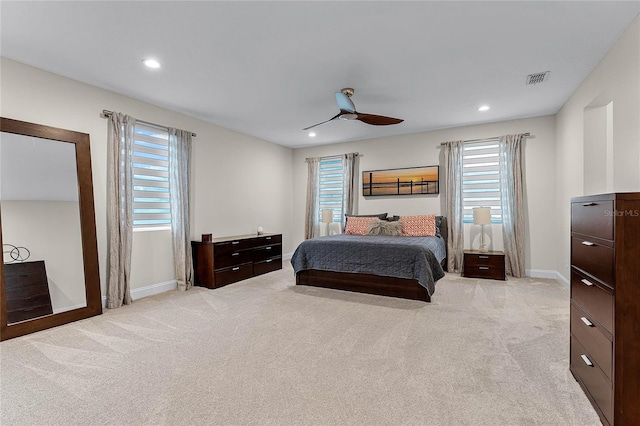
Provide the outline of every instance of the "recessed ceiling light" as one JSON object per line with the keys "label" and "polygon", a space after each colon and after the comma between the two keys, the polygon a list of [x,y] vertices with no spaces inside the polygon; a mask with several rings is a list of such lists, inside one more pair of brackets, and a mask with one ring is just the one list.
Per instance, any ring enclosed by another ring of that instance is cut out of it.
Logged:
{"label": "recessed ceiling light", "polygon": [[150,68],[158,68],[160,67],[160,63],[157,61],[153,59],[147,59],[143,60],[144,65],[145,65]]}
{"label": "recessed ceiling light", "polygon": [[312,131],[308,133],[308,136],[313,138],[314,137],[316,136],[316,133]]}
{"label": "recessed ceiling light", "polygon": [[486,105],[483,105],[478,108],[479,111],[486,111],[490,109],[490,107]]}

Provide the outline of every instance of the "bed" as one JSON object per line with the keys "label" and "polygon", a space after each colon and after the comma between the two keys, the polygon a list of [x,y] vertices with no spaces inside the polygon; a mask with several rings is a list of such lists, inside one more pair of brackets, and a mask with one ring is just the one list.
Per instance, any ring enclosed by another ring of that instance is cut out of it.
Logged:
{"label": "bed", "polygon": [[410,299],[430,302],[435,289],[435,283],[444,276],[446,264],[446,243],[447,229],[446,218],[441,217],[438,236],[432,237],[382,236],[338,235],[316,238],[305,241],[297,248],[291,260],[296,276],[296,284]]}

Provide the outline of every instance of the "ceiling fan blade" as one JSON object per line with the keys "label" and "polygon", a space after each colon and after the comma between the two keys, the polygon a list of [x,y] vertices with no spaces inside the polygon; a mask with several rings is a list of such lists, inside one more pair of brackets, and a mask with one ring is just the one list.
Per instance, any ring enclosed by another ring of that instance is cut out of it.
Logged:
{"label": "ceiling fan blade", "polygon": [[340,110],[344,112],[353,113],[355,112],[355,106],[353,102],[351,101],[350,97],[340,92],[335,92],[336,101]]}
{"label": "ceiling fan blade", "polygon": [[389,117],[371,114],[368,114],[356,112],[357,116],[356,120],[357,119],[367,124],[380,126],[383,125],[389,125],[398,124],[404,121],[403,119]]}
{"label": "ceiling fan blade", "polygon": [[303,130],[308,130],[312,128],[329,122],[334,120],[338,118],[342,113],[340,113],[330,119],[313,125],[302,129]]}

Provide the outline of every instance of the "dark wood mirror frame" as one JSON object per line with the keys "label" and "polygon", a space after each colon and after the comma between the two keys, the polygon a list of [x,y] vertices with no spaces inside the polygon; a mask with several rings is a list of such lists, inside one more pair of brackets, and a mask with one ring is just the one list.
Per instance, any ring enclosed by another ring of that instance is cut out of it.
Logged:
{"label": "dark wood mirror frame", "polygon": [[[80,220],[84,269],[86,300],[86,307],[79,308],[15,323],[8,324],[7,318],[4,270],[4,262],[0,262],[0,340],[5,340],[101,314],[102,310],[96,231],[90,144],[90,138],[88,134],[0,117],[0,131],[10,133],[70,143],[75,144],[80,212]],[[2,243],[2,227],[0,214],[0,243]]]}

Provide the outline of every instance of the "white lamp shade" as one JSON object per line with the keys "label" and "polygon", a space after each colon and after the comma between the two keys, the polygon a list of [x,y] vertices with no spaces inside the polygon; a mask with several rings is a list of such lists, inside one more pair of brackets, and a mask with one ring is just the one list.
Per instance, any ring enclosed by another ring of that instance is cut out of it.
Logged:
{"label": "white lamp shade", "polygon": [[322,223],[332,223],[333,221],[333,210],[329,209],[323,209],[322,212]]}
{"label": "white lamp shade", "polygon": [[473,209],[473,223],[476,225],[487,225],[491,224],[491,207],[480,207]]}

